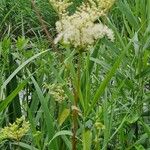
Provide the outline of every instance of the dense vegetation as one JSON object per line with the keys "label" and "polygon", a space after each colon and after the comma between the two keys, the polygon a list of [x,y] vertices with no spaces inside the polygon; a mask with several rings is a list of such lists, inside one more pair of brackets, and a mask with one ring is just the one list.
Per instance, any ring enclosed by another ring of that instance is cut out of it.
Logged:
{"label": "dense vegetation", "polygon": [[[99,19],[113,30],[115,37],[114,43],[105,37],[96,41],[94,45],[90,50],[79,53],[71,46],[61,44],[61,43],[55,45],[53,41],[56,36],[55,22],[60,18],[52,5],[48,0],[39,0],[35,2],[32,0],[0,0],[0,97],[0,149],[5,150],[27,149],[32,150],[82,150],[150,150],[150,0],[117,0],[105,17]],[[82,5],[82,0],[73,0],[73,4],[69,9],[70,14],[73,14],[78,6]]]}

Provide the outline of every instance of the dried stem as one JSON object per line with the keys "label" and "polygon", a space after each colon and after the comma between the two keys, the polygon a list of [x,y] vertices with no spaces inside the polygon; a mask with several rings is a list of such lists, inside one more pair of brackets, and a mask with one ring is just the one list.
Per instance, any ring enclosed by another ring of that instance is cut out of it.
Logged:
{"label": "dried stem", "polygon": [[34,0],[31,0],[32,6],[35,11],[36,14],[39,21],[40,22],[43,29],[52,47],[56,52],[57,50],[57,49],[53,41],[53,39],[48,30],[46,24],[45,24],[40,12],[38,8],[37,8],[35,3]]}

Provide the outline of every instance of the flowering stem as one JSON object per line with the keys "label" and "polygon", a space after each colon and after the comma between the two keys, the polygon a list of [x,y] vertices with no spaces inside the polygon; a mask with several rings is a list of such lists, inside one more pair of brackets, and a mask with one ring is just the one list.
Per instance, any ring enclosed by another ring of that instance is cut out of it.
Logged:
{"label": "flowering stem", "polygon": [[81,53],[79,53],[77,57],[78,57],[77,60],[77,73],[76,71],[77,75],[77,86],[75,87],[73,93],[74,91],[74,107],[72,111],[73,124],[72,133],[73,133],[72,140],[72,150],[76,150],[77,148],[77,143],[76,134],[78,126],[78,121],[77,123],[78,119],[78,107],[77,109],[79,96],[80,80],[80,73],[81,67],[80,69],[81,59]]}

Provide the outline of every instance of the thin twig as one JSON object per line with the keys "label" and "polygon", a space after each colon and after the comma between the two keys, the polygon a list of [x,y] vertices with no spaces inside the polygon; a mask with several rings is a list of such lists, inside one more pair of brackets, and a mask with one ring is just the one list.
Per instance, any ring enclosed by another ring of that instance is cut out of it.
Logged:
{"label": "thin twig", "polygon": [[34,0],[31,0],[32,6],[35,11],[36,14],[39,21],[40,22],[43,29],[52,47],[56,52],[57,50],[56,45],[55,45],[53,41],[54,41],[47,28],[46,24],[45,24],[41,14],[38,8],[37,8],[35,3]]}

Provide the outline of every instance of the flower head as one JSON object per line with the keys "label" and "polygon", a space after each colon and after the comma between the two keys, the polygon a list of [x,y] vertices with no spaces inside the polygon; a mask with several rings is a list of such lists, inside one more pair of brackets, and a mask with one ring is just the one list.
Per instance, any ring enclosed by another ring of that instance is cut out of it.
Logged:
{"label": "flower head", "polygon": [[66,15],[67,15],[68,11],[67,13],[67,8],[73,3],[68,0],[50,0],[50,2],[55,9],[56,12],[58,13],[59,17]]}
{"label": "flower head", "polygon": [[99,17],[104,16],[113,4],[115,0],[98,0],[92,1],[94,0],[90,0],[86,3],[82,3],[82,5],[81,6],[77,8],[76,12],[72,15],[69,15],[65,13],[60,20],[56,22],[56,29],[58,33],[56,38],[55,39],[55,44],[59,42],[63,42],[65,44],[69,44],[74,46],[75,47],[85,48],[86,47],[90,45],[93,45],[96,40],[104,37],[105,36],[112,41],[114,40],[114,36],[112,30],[110,29],[105,25],[100,22],[99,23],[95,23],[95,22]]}
{"label": "flower head", "polygon": [[20,141],[22,137],[26,134],[29,129],[30,125],[29,126],[29,122],[25,121],[25,119],[22,115],[22,117],[17,119],[13,124],[10,124],[2,129],[1,128],[0,135],[0,140],[9,139],[13,140]]}
{"label": "flower head", "polygon": [[52,84],[50,85],[46,84],[43,86],[49,90],[49,93],[54,99],[56,101],[59,103],[63,102],[67,97],[64,90],[63,89],[63,85],[61,84]]}

